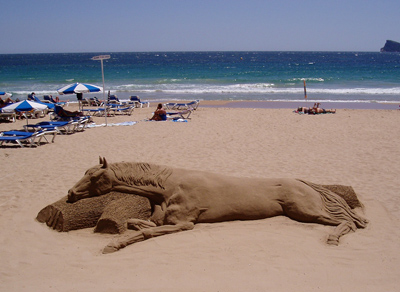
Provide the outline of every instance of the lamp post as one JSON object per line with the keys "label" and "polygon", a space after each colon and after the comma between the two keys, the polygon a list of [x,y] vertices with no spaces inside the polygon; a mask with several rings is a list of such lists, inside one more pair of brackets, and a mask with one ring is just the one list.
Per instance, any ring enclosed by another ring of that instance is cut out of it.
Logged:
{"label": "lamp post", "polygon": [[104,105],[105,123],[107,127],[107,115],[105,97],[105,90],[104,75],[103,64],[103,60],[108,59],[110,59],[110,55],[98,55],[100,56],[96,56],[92,57],[92,60],[100,60],[101,62],[102,79],[103,85],[103,97]]}

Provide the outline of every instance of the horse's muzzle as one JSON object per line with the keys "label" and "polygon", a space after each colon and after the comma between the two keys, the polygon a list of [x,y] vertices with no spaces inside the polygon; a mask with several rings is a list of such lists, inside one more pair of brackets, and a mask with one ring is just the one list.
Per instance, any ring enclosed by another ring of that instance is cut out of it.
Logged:
{"label": "horse's muzzle", "polygon": [[72,203],[76,202],[78,200],[76,195],[74,191],[71,188],[68,192],[68,197],[67,202]]}

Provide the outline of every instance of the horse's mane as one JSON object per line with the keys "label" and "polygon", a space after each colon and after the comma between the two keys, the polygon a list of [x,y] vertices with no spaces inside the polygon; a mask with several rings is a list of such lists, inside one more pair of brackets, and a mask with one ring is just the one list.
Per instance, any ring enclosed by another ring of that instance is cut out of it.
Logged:
{"label": "horse's mane", "polygon": [[153,186],[157,188],[165,189],[164,185],[166,180],[172,174],[172,169],[165,166],[156,165],[154,164],[144,163],[122,162],[108,164],[110,168],[115,174],[117,179],[129,185],[142,186]]}

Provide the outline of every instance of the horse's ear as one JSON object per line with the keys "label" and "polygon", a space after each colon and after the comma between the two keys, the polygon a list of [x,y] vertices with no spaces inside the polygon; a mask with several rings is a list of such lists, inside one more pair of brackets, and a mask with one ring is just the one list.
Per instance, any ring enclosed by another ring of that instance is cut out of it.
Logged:
{"label": "horse's ear", "polygon": [[101,167],[105,169],[108,167],[108,164],[105,158],[106,157],[103,157],[102,162],[103,166]]}
{"label": "horse's ear", "polygon": [[103,159],[100,155],[99,158],[99,164],[103,164]]}

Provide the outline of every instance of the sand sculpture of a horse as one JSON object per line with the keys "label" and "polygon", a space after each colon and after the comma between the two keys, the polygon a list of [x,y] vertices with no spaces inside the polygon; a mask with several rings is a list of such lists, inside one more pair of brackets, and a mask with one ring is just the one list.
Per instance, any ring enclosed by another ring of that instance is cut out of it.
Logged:
{"label": "sand sculpture of a horse", "polygon": [[72,203],[84,198],[100,196],[113,191],[138,195],[148,198],[152,207],[152,214],[150,220],[128,219],[128,228],[137,230],[130,235],[113,241],[104,248],[103,253],[115,252],[129,244],[142,241],[152,237],[193,229],[195,223],[210,223],[234,220],[250,220],[263,219],[279,215],[283,215],[300,222],[313,223],[336,226],[328,237],[327,244],[338,245],[341,236],[357,229],[366,227],[368,221],[350,207],[344,198],[319,185],[296,179],[284,178],[278,179],[256,178],[240,178],[199,171],[175,168],[145,163],[130,163],[126,162],[108,163],[105,158],[100,158],[100,164],[88,169],[83,178],[68,191],[68,201]]}

